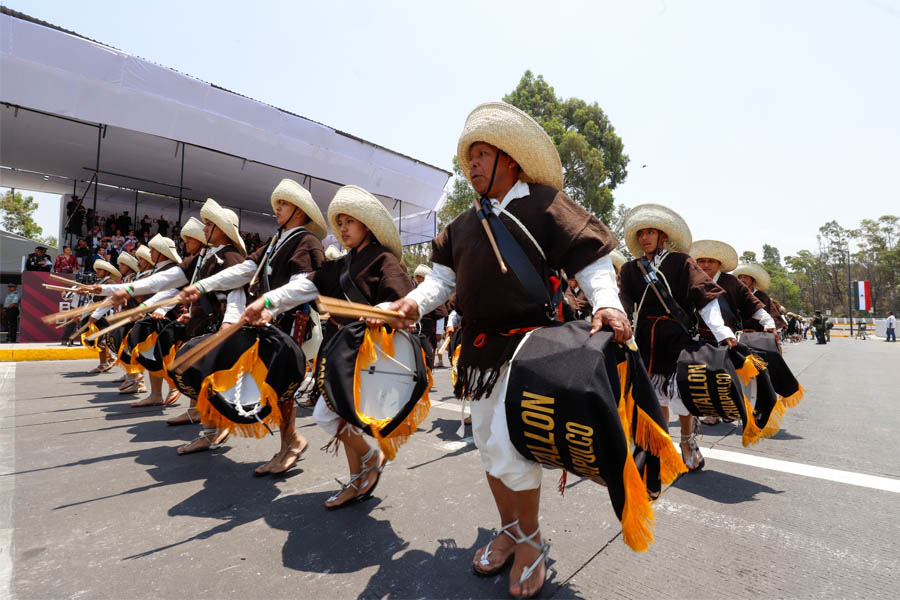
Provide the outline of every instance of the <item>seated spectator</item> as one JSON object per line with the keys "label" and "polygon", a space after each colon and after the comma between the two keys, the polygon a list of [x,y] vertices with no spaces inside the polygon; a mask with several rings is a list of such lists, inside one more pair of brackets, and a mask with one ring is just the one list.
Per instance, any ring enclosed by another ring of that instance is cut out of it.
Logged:
{"label": "seated spectator", "polygon": [[[112,237],[112,241],[113,245],[117,248],[121,248],[125,242],[125,238],[122,234],[122,231],[117,229],[114,236]],[[130,232],[133,234],[133,231]]]}
{"label": "seated spectator", "polygon": [[28,255],[26,262],[25,270],[30,271],[41,271],[50,272],[53,264],[50,258],[46,253],[47,248],[43,246],[37,246],[34,252]]}
{"label": "seated spectator", "polygon": [[63,253],[58,256],[53,267],[53,271],[60,274],[73,274],[78,269],[79,263],[77,257],[72,253],[72,249],[69,245],[63,248]]}

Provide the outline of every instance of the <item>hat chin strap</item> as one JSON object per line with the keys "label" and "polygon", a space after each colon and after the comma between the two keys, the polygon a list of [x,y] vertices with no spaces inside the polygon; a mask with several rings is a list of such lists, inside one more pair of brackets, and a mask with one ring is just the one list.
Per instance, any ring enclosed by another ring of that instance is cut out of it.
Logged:
{"label": "hat chin strap", "polygon": [[481,199],[489,201],[490,200],[489,195],[494,183],[497,168],[499,159],[499,155],[501,150],[498,148],[496,153],[491,175],[488,186],[484,194],[481,195]]}

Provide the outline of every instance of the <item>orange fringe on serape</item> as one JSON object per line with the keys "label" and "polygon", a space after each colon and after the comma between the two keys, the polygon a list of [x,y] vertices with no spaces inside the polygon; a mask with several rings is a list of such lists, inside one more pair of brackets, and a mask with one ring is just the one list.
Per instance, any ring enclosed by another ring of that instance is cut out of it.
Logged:
{"label": "orange fringe on serape", "polygon": [[99,329],[95,323],[91,323],[86,331],[82,333],[80,337],[83,347],[98,353],[102,352],[102,347],[100,345],[99,347],[100,337],[92,341],[89,341],[85,338],[99,331]]}
{"label": "orange fringe on serape", "polygon": [[[418,426],[427,416],[430,410],[429,390],[433,384],[432,374],[426,363],[426,371],[428,375],[428,384],[424,393],[405,420],[386,436],[380,435],[380,430],[390,422],[392,418],[376,419],[359,411],[360,397],[360,371],[365,369],[378,360],[374,345],[377,341],[373,338],[378,337],[377,343],[388,356],[394,357],[393,332],[389,333],[383,327],[378,330],[367,328],[357,358],[354,374],[353,388],[355,409],[361,422],[369,426],[387,460],[394,460],[399,449],[416,430]],[[426,359],[422,350],[423,360]]]}
{"label": "orange fringe on serape", "polygon": [[[204,425],[210,428],[229,429],[241,437],[261,438],[270,433],[269,428],[277,428],[281,426],[281,411],[277,408],[278,398],[273,388],[265,381],[268,373],[266,366],[258,358],[259,340],[244,352],[230,369],[216,372],[206,377],[203,381],[197,400],[196,408]],[[269,427],[258,421],[250,424],[238,424],[229,420],[212,405],[209,400],[210,390],[227,390],[236,386],[239,376],[250,374],[261,393],[260,403],[271,408],[270,412],[263,420]]]}
{"label": "orange fringe on serape", "polygon": [[623,508],[621,522],[624,541],[632,550],[640,552],[646,551],[654,540],[653,529],[655,518],[646,487],[636,467],[632,455],[628,451],[623,473],[623,479],[625,494],[625,503]]}
{"label": "orange fringe on serape", "polygon": [[[121,355],[123,348],[121,344],[120,346],[118,363],[130,374],[138,374],[145,370],[144,366],[138,362],[137,357],[141,354],[152,348],[155,344],[158,338],[158,333],[153,332],[144,340],[140,342],[131,349],[130,358],[130,362],[126,363],[121,360]],[[123,345],[127,343],[127,336],[123,341]],[[150,374],[157,375],[157,371]]]}
{"label": "orange fringe on serape", "polygon": [[741,381],[744,385],[748,385],[751,379],[759,375],[760,372],[766,370],[767,364],[759,357],[751,353],[746,357],[742,366],[738,369],[736,371]]}
{"label": "orange fringe on serape", "polygon": [[778,396],[779,398],[784,405],[785,408],[795,408],[803,398],[805,394],[805,390],[802,385],[798,385],[798,390],[793,394],[787,397]]}

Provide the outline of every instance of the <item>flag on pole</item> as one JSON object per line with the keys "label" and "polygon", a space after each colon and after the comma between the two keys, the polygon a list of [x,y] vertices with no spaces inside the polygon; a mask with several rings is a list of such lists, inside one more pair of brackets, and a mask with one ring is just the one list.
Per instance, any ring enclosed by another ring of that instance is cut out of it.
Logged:
{"label": "flag on pole", "polygon": [[857,309],[863,311],[871,311],[872,307],[870,282],[868,280],[864,281],[859,281],[853,282],[853,291],[857,299]]}

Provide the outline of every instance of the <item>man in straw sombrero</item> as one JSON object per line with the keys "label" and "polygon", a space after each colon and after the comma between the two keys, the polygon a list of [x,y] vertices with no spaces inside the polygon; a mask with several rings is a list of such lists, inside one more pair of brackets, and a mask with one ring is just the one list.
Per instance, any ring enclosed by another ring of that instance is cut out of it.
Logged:
{"label": "man in straw sombrero", "polygon": [[[121,280],[122,276],[121,272],[108,261],[101,259],[94,260],[93,268],[99,280],[98,287],[110,282]],[[99,360],[100,364],[89,373],[94,374],[108,371],[114,366],[115,362],[110,352],[104,336],[98,343],[100,350]],[[110,306],[101,306],[95,310],[88,318],[88,325],[93,324],[112,313],[114,309]],[[92,290],[97,286],[90,286],[87,290]]]}
{"label": "man in straw sombrero", "polygon": [[[252,325],[264,325],[286,310],[311,301],[320,296],[360,298],[354,301],[383,307],[412,290],[412,282],[400,262],[402,251],[400,234],[389,212],[375,196],[358,186],[349,185],[339,188],[328,207],[328,221],[334,233],[348,252],[338,260],[327,261],[320,269],[306,277],[298,277],[278,288],[267,292],[248,306],[244,315]],[[340,509],[372,497],[387,461],[385,453],[376,447],[370,447],[361,431],[345,422],[320,396],[316,403],[313,416],[317,424],[344,446],[350,473],[349,482],[342,485],[341,489],[326,500],[325,507],[330,510]],[[325,331],[323,345],[342,327],[354,322],[352,318],[331,316]]]}
{"label": "man in straw sombrero", "polygon": [[[762,304],[777,328],[782,316],[767,293],[771,283],[771,277],[762,265],[754,263],[739,264],[731,273],[748,287],[753,294]],[[753,315],[743,315],[743,330],[748,331],[766,331],[765,324]]]}
{"label": "man in straw sombrero", "polygon": [[[766,331],[775,333],[775,324],[762,303],[737,277],[728,273],[737,267],[738,255],[734,248],[725,242],[714,240],[699,240],[692,243],[690,254],[704,272],[724,290],[720,306],[725,324],[735,332],[743,330],[743,315],[750,315],[762,324]],[[717,342],[709,327],[701,321],[699,329],[700,339],[712,343]],[[753,380],[744,388],[753,403],[755,397],[756,381]],[[713,425],[719,422],[719,417],[709,416],[701,420],[704,424]]]}
{"label": "man in straw sombrero", "polygon": [[[283,179],[275,188],[270,198],[278,229],[270,240],[248,256],[245,261],[199,281],[183,289],[177,299],[182,302],[193,302],[200,298],[201,293],[232,289],[249,284],[248,294],[252,300],[271,290],[279,288],[294,278],[306,275],[318,270],[325,262],[324,250],[321,241],[327,234],[327,227],[323,215],[308,190],[292,179]],[[279,407],[282,414],[282,424],[280,428],[281,448],[269,461],[256,468],[254,473],[258,476],[282,474],[295,465],[307,447],[307,442],[295,429],[296,406],[291,398],[289,402],[280,402]],[[293,332],[297,341],[302,343],[306,328],[298,325],[303,331],[294,331],[299,311],[289,311],[279,316],[278,326],[290,336]],[[301,315],[308,319],[309,309]]]}
{"label": "man in straw sombrero", "polygon": [[737,343],[734,332],[725,325],[717,299],[725,293],[698,265],[689,254],[692,238],[689,227],[680,215],[667,207],[656,204],[643,204],[632,208],[626,215],[624,225],[626,244],[632,255],[638,257],[622,266],[620,273],[620,295],[627,311],[632,311],[636,340],[660,402],[667,423],[670,411],[678,415],[681,428],[681,450],[685,465],[692,471],[702,468],[705,462],[696,443],[699,421],[692,417],[682,402],[675,379],[676,364],[681,350],[691,341],[696,329],[696,312],[700,316],[715,341],[733,346]]}
{"label": "man in straw sombrero", "polygon": [[[214,274],[243,262],[246,255],[245,245],[238,228],[238,217],[236,213],[219,205],[214,199],[210,198],[204,204],[201,210],[206,246],[201,253],[183,261],[179,259],[177,268],[170,268],[117,289],[111,296],[115,304],[123,304],[130,296],[141,296],[181,287]],[[198,300],[190,305],[187,322],[185,326],[188,339],[218,330],[223,324],[236,323],[245,307],[246,300],[243,286],[220,293],[224,298],[213,292],[204,293]],[[216,448],[223,443],[229,434],[228,430],[205,428],[195,440],[177,449],[178,454],[182,455]],[[184,420],[169,424],[178,424],[192,422],[190,414],[186,414]],[[151,248],[156,248],[150,240]]]}
{"label": "man in straw sombrero", "polygon": [[[447,300],[456,291],[456,309],[464,315],[455,388],[456,397],[471,401],[473,434],[500,517],[501,533],[473,557],[473,567],[478,575],[493,576],[512,560],[509,590],[514,597],[531,597],[542,588],[546,574],[545,562],[549,548],[541,535],[538,521],[542,467],[519,454],[509,439],[502,386],[494,386],[508,370],[511,357],[528,328],[550,324],[557,307],[539,304],[512,273],[505,274],[474,207],[457,216],[433,241],[432,257],[433,271],[418,288],[391,307],[416,320]],[[594,309],[591,334],[608,325],[613,329],[616,341],[625,342],[632,334],[616,292],[615,275],[609,255],[618,242],[606,226],[562,193],[563,173],[557,149],[543,128],[528,115],[509,104],[493,102],[478,106],[468,117],[458,144],[458,158],[463,172],[481,197],[481,206],[497,215],[535,269],[548,293],[551,271],[563,270],[577,279]]]}

